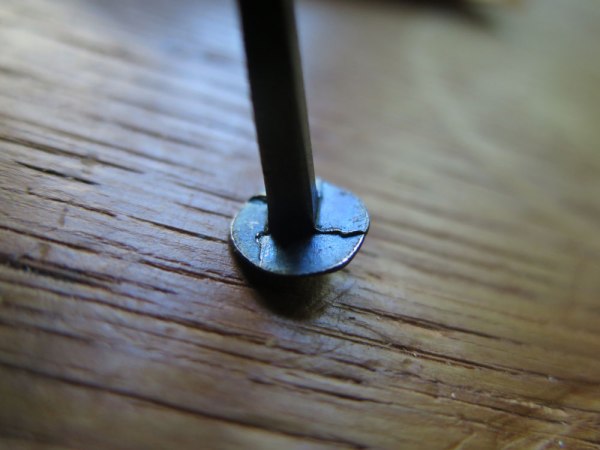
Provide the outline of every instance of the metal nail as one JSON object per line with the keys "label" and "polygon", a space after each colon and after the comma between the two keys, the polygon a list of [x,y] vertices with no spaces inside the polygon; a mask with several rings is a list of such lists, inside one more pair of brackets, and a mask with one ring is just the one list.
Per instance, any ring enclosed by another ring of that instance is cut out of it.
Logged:
{"label": "metal nail", "polygon": [[255,122],[267,197],[257,196],[250,199],[232,222],[231,239],[238,254],[247,262],[261,270],[272,274],[292,276],[314,275],[339,269],[347,264],[360,248],[369,226],[369,216],[362,202],[352,194],[329,183],[315,179],[293,5],[292,0],[238,0],[244,40]]}

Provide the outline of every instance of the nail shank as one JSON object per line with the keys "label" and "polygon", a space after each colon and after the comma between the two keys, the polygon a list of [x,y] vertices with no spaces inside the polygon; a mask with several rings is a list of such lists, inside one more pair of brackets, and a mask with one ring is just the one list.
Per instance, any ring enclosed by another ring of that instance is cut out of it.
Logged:
{"label": "nail shank", "polygon": [[255,122],[268,203],[268,228],[274,238],[283,241],[292,241],[313,233],[317,208],[317,196],[300,59],[292,0],[238,0],[242,25]]}

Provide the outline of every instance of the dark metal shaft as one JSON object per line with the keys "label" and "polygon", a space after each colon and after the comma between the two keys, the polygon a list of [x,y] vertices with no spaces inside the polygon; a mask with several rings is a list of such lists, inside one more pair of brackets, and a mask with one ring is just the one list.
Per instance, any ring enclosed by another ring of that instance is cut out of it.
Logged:
{"label": "dark metal shaft", "polygon": [[275,240],[292,241],[313,233],[317,208],[317,197],[300,59],[292,0],[238,0],[240,11],[256,127],[267,197],[269,231]]}

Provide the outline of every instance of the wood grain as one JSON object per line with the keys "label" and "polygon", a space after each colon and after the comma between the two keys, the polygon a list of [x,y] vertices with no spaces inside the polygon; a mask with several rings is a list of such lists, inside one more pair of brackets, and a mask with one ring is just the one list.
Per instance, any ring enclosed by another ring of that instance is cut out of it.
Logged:
{"label": "wood grain", "polygon": [[238,269],[228,244],[228,223],[247,197],[261,190],[261,178],[235,5],[232,1],[3,0],[0,13],[0,449],[364,448],[507,449],[600,448],[600,89],[600,61],[597,56],[600,10],[596,1],[529,1],[514,9],[476,9],[432,3],[346,0],[300,1],[298,7],[317,174],[360,194],[372,214],[372,228],[360,255],[344,270],[314,283],[256,284]]}

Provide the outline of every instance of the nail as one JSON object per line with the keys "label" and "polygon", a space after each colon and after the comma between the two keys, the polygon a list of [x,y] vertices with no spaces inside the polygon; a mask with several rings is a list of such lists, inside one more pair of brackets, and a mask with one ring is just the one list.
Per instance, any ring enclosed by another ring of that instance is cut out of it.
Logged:
{"label": "nail", "polygon": [[292,0],[238,0],[255,121],[266,192],[266,196],[257,196],[250,199],[232,222],[231,237],[235,249],[242,259],[261,270],[277,275],[298,276],[313,275],[329,272],[345,266],[353,257],[361,246],[369,226],[368,214],[362,202],[352,194],[324,181],[315,181],[313,162],[293,5]]}
{"label": "nail", "polygon": [[276,240],[289,241],[314,233],[317,199],[304,93],[292,1],[270,0],[241,0],[239,2],[255,121],[267,196],[269,231]]}

